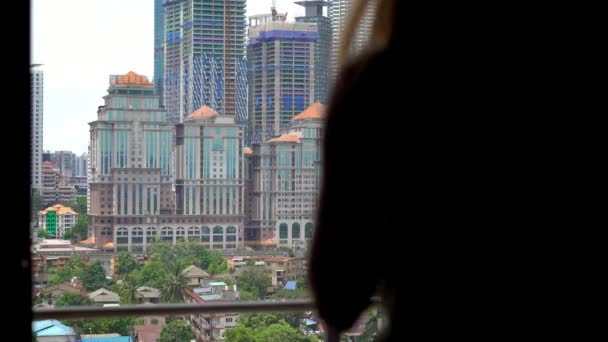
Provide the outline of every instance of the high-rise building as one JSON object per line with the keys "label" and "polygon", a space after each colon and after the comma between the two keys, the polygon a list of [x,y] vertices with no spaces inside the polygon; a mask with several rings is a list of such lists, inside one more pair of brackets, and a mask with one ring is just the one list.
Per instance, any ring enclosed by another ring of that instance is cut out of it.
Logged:
{"label": "high-rise building", "polygon": [[259,143],[287,132],[292,118],[314,102],[315,95],[315,59],[316,43],[318,39],[317,24],[302,22],[290,23],[278,21],[270,21],[250,28],[248,54],[249,66],[249,127],[252,143]]}
{"label": "high-rise building", "polygon": [[75,171],[76,173],[76,155],[70,151],[56,151],[50,154],[50,162],[58,166],[59,166],[59,171],[63,176],[68,177],[76,176]]}
{"label": "high-rise building", "polygon": [[[331,0],[329,11],[329,17],[331,21],[332,31],[332,58],[331,56],[333,76],[335,78],[339,70],[338,60],[338,56],[343,35],[348,18],[353,8],[355,0]],[[352,49],[355,53],[359,51],[367,45],[371,33],[375,11],[375,1],[371,0],[360,22],[353,38]]]}
{"label": "high-rise building", "polygon": [[87,169],[88,155],[85,153],[79,156],[75,156],[74,176],[79,177],[86,177],[87,175]]}
{"label": "high-rise building", "polygon": [[160,105],[163,105],[164,63],[164,42],[165,38],[164,29],[164,17],[163,0],[154,0],[154,83],[156,87],[156,95],[160,96]]}
{"label": "high-rise building", "polygon": [[154,86],[148,79],[133,72],[123,75],[111,75],[108,95],[104,96],[104,105],[99,107],[97,120],[90,123],[90,209],[89,213],[91,233],[95,238],[97,247],[113,250],[145,251],[146,243],[154,240],[159,234],[161,224],[165,221],[161,216],[174,214],[174,204],[171,174],[171,142],[172,126],[166,119],[166,113],[159,105],[159,97],[154,94]]}
{"label": "high-rise building", "polygon": [[203,245],[211,249],[233,249],[242,246],[244,222],[243,145],[243,126],[236,124],[234,116],[220,115],[209,107],[204,106],[187,117],[184,122],[176,127],[177,141],[176,162],[176,213],[186,218],[189,223],[187,229],[178,230],[176,234],[190,240],[202,241]]}
{"label": "high-rise building", "polygon": [[302,22],[317,23],[319,38],[316,43],[315,54],[315,97],[314,102],[326,103],[329,95],[329,91],[331,83],[331,47],[332,41],[331,20],[323,13],[324,7],[329,5],[329,1],[313,0],[308,0],[304,1],[297,1],[294,3],[305,7],[305,16],[295,18],[297,22]]}
{"label": "high-rise building", "polygon": [[40,68],[41,64],[34,64],[30,66],[31,89],[31,150],[30,155],[31,163],[30,167],[31,173],[31,188],[40,191],[42,187],[42,164],[43,142],[43,100],[44,76],[43,72]]}
{"label": "high-rise building", "polygon": [[42,206],[50,206],[59,203],[66,203],[75,201],[75,198],[77,191],[73,185],[69,184],[69,179],[61,174],[59,166],[51,163],[50,161],[44,161],[42,168],[42,173],[41,202]]}
{"label": "high-rise building", "polygon": [[169,120],[174,123],[181,123],[186,116],[205,105],[213,108],[220,114],[234,115],[238,123],[245,123],[247,115],[247,67],[245,57],[246,20],[245,15],[246,0],[208,0],[204,1],[186,0],[163,0],[165,44],[164,49],[164,102]]}
{"label": "high-rise building", "polygon": [[253,170],[250,194],[252,213],[247,222],[246,238],[249,245],[256,245],[251,237],[259,236],[258,244],[263,247],[274,246],[278,247],[305,248],[312,239],[320,186],[321,140],[323,134],[324,108],[320,103],[316,103],[292,119],[291,131],[261,144],[253,144],[249,167]]}

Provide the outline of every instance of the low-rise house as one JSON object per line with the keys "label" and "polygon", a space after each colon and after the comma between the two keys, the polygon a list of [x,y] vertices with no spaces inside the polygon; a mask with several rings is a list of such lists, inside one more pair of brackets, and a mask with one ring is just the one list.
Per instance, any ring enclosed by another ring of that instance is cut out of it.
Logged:
{"label": "low-rise house", "polygon": [[49,305],[55,305],[59,299],[66,293],[71,293],[78,294],[82,296],[86,296],[86,289],[82,286],[80,282],[74,280],[74,281],[58,284],[52,286],[46,287],[39,292],[38,296],[43,299],[43,302]]}
{"label": "low-rise house", "polygon": [[[197,340],[206,342],[211,341],[223,341],[225,330],[235,326],[238,322],[239,318],[239,313],[210,313],[192,314],[188,319],[191,327],[196,336]],[[222,282],[212,282],[204,283],[203,291],[196,288],[192,290],[188,289],[185,290],[186,296],[186,303],[209,303],[239,300],[239,295],[235,285],[229,286]],[[200,295],[196,293],[201,293],[205,292],[210,294]]]}
{"label": "low-rise house", "polygon": [[120,300],[120,296],[116,293],[108,290],[104,288],[102,288],[88,294],[88,296],[91,300],[95,302],[96,305],[101,306],[112,304],[119,304]]}
{"label": "low-rise house", "polygon": [[227,265],[229,269],[235,269],[237,277],[243,267],[248,265],[253,266],[263,266],[271,280],[272,285],[284,285],[288,280],[301,279],[306,277],[306,271],[305,258],[301,257],[286,257],[264,256],[236,256],[232,257],[227,257]]}
{"label": "low-rise house", "polygon": [[203,280],[210,278],[210,275],[199,267],[193,265],[186,268],[182,271],[182,273],[188,280],[188,285],[191,286],[199,286]]}
{"label": "low-rise house", "polygon": [[137,291],[140,297],[139,302],[140,303],[151,303],[156,304],[160,302],[160,290],[158,289],[146,286],[141,286],[137,288]]}
{"label": "low-rise house", "polygon": [[156,325],[135,325],[134,328],[134,342],[156,342],[160,340],[160,334],[162,329],[161,326]]}

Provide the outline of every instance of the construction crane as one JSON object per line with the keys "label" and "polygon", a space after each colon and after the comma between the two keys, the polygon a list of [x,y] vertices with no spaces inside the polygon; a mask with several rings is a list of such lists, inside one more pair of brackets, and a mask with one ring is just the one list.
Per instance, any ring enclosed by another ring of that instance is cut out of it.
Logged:
{"label": "construction crane", "polygon": [[271,9],[272,21],[276,21],[277,14],[276,5],[276,0],[272,0],[271,7]]}

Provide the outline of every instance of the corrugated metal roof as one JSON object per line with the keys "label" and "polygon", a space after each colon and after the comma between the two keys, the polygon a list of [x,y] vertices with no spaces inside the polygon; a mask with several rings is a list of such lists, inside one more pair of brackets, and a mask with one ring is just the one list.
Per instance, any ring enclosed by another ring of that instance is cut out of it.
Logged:
{"label": "corrugated metal roof", "polygon": [[132,338],[129,336],[119,336],[117,337],[82,337],[81,341],[84,342],[133,342]]}
{"label": "corrugated metal roof", "polygon": [[216,300],[220,300],[222,298],[221,294],[214,294],[212,295],[205,295],[201,296],[202,299],[206,301]]}
{"label": "corrugated metal roof", "polygon": [[209,282],[209,285],[212,286],[226,286],[226,283],[224,282]]}
{"label": "corrugated metal roof", "polygon": [[64,325],[57,320],[46,320],[44,321],[37,321],[32,323],[32,328],[36,336],[67,336],[76,335],[74,330],[70,327]]}

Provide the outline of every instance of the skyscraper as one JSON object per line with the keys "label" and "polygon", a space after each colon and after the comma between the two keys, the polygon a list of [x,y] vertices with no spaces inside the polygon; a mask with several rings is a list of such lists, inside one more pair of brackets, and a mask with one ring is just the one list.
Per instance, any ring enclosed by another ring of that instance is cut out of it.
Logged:
{"label": "skyscraper", "polygon": [[90,204],[89,223],[96,241],[97,247],[114,250],[145,251],[146,244],[158,236],[161,215],[169,215],[174,213],[171,173],[171,125],[166,119],[166,113],[159,105],[159,97],[154,95],[154,86],[148,79],[133,72],[123,75],[111,75],[108,95],[104,96],[105,104],[98,109],[98,119],[90,123]]}
{"label": "skyscraper", "polygon": [[31,89],[31,153],[30,151],[31,164],[30,168],[31,172],[31,188],[40,191],[42,186],[42,164],[43,142],[43,91],[44,85],[43,72],[40,68],[41,64],[34,64],[30,66]]}
{"label": "skyscraper", "polygon": [[187,239],[201,241],[204,246],[213,249],[233,249],[242,245],[244,222],[243,145],[243,126],[236,124],[234,116],[219,114],[207,106],[204,106],[184,119],[183,123],[176,126],[177,141],[176,194],[177,214],[188,218],[189,228],[183,231]]}
{"label": "skyscraper", "polygon": [[253,171],[249,182],[252,186],[248,200],[252,201],[250,211],[252,216],[248,219],[246,237],[249,245],[255,245],[252,238],[259,237],[259,245],[268,246],[299,248],[306,248],[313,236],[320,183],[321,143],[325,113],[324,107],[320,103],[316,103],[292,119],[291,129],[287,133],[260,144],[253,144],[253,151],[247,157],[250,163],[249,169]]}
{"label": "skyscraper", "polygon": [[160,96],[160,104],[163,105],[164,63],[164,42],[165,38],[164,29],[164,17],[163,0],[154,0],[154,83],[156,87],[156,95]]}
{"label": "skyscraper", "polygon": [[165,19],[165,66],[164,101],[169,120],[174,123],[182,122],[185,116],[206,105],[214,109],[220,114],[234,115],[239,123],[245,123],[247,115],[247,89],[245,51],[246,20],[245,15],[246,0],[207,0],[203,2],[192,0],[163,0]]}
{"label": "skyscraper", "polygon": [[50,161],[59,167],[59,172],[65,177],[69,178],[76,175],[76,155],[70,151],[56,151],[52,153],[51,152]]}
{"label": "skyscraper", "polygon": [[[353,8],[354,0],[331,0],[329,11],[329,16],[331,21],[332,31],[332,58],[331,56],[333,76],[335,78],[339,70],[338,60],[338,56],[340,48],[340,44],[348,18]],[[361,20],[355,33],[352,45],[353,52],[357,52],[366,46],[370,36],[373,24],[375,1],[371,0]]]}
{"label": "skyscraper", "polygon": [[251,142],[258,143],[287,132],[292,118],[314,102],[315,94],[315,59],[316,43],[319,36],[316,23],[290,23],[278,21],[270,21],[250,28],[249,37],[248,59],[250,64],[249,75],[249,127],[251,134]]}
{"label": "skyscraper", "polygon": [[313,0],[308,0],[304,1],[297,1],[294,3],[305,7],[305,16],[296,18],[296,22],[303,22],[316,23],[319,36],[315,50],[315,97],[314,102],[326,103],[329,95],[329,91],[331,83],[331,49],[332,39],[331,22],[329,18],[323,14],[323,8],[329,5],[329,1]]}

